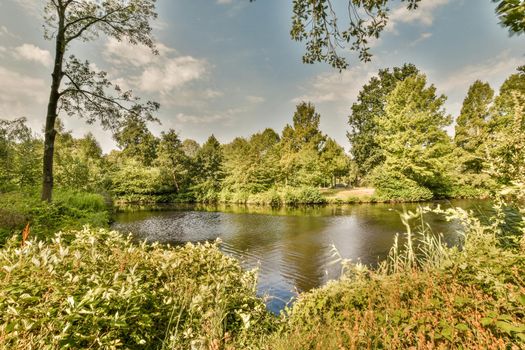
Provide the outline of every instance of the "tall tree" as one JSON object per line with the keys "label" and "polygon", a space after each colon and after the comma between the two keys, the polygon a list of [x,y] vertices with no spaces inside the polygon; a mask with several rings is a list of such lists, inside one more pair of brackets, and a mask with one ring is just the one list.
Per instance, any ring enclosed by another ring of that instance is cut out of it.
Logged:
{"label": "tall tree", "polygon": [[319,128],[320,118],[320,114],[315,111],[315,107],[310,103],[303,102],[297,105],[293,118],[293,126],[287,125],[283,131],[280,144],[280,161],[281,171],[286,185],[313,185],[323,180],[320,170],[319,155],[323,147],[325,141],[325,137],[321,132]]}
{"label": "tall tree", "polygon": [[451,140],[444,128],[451,124],[451,117],[444,112],[443,105],[446,99],[444,95],[436,96],[436,88],[432,85],[427,87],[426,77],[422,74],[405,79],[388,95],[384,118],[379,119],[379,144],[385,155],[385,162],[377,172],[385,176],[390,173],[397,177],[400,175],[422,187],[429,189],[435,194],[441,194],[446,186],[447,158],[451,151]]}
{"label": "tall tree", "polygon": [[395,88],[398,83],[411,76],[417,75],[419,71],[413,64],[406,64],[401,67],[396,67],[392,69],[383,69],[379,71],[377,76],[372,77],[368,83],[364,85],[359,93],[357,102],[352,105],[348,122],[351,130],[346,134],[351,145],[351,154],[357,166],[357,175],[359,180],[371,172],[375,167],[383,162],[384,158],[377,140],[378,136],[378,121],[382,119],[385,115],[386,98]]}
{"label": "tall tree", "polygon": [[53,163],[56,132],[55,123],[59,110],[63,110],[67,115],[82,117],[89,123],[99,120],[103,127],[113,128],[126,117],[132,116],[153,121],[152,113],[160,107],[156,102],[141,103],[128,91],[122,91],[119,86],[112,84],[108,79],[106,72],[96,70],[86,61],[81,61],[72,55],[66,59],[66,54],[74,42],[95,40],[101,34],[120,40],[126,40],[132,44],[143,44],[155,51],[154,44],[151,34],[152,29],[149,22],[157,16],[155,12],[155,0],[105,0],[101,1],[81,0],[47,0],[45,8],[45,38],[55,41],[55,52],[53,72],[46,117],[44,147],[42,200],[51,201],[53,186]]}
{"label": "tall tree", "polygon": [[469,171],[479,174],[482,171],[485,154],[483,146],[488,136],[488,124],[490,116],[490,110],[494,95],[494,92],[488,83],[484,83],[478,80],[471,85],[467,95],[463,102],[461,112],[456,122],[455,133],[454,139],[456,146],[465,151],[461,155],[463,166],[462,172]]}
{"label": "tall tree", "polygon": [[191,167],[189,163],[189,157],[185,154],[179,137],[175,130],[171,129],[167,132],[162,132],[160,142],[158,146],[156,164],[167,171],[178,193],[179,192],[188,185],[188,178]]}

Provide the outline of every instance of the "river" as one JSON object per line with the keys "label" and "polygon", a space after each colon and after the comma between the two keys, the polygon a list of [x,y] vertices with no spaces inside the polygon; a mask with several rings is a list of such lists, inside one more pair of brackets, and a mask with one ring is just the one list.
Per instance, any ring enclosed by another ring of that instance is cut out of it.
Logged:
{"label": "river", "polygon": [[[414,210],[418,204],[357,204],[353,205],[288,208],[272,209],[268,207],[221,205],[217,206],[189,205],[175,205],[147,208],[129,208],[117,214],[113,228],[125,233],[131,232],[136,239],[176,244],[221,239],[221,250],[239,259],[245,268],[259,268],[258,294],[268,296],[267,306],[272,312],[279,312],[297,293],[317,287],[339,276],[341,266],[333,263],[333,246],[342,257],[373,266],[385,258],[394,241],[395,234],[405,232],[398,213],[404,209]],[[426,213],[424,219],[435,233],[442,233],[446,244],[457,244],[459,223],[447,222],[442,216]],[[474,211],[479,217],[486,217],[490,211],[489,201],[436,201],[425,205],[447,207],[455,206]]]}

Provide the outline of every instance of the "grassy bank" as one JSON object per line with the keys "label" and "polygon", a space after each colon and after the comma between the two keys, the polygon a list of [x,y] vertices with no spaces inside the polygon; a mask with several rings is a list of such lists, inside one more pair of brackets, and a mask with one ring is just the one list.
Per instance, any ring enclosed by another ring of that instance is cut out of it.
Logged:
{"label": "grassy bank", "polygon": [[110,219],[110,209],[103,196],[98,194],[71,191],[57,190],[54,196],[53,203],[41,202],[38,191],[0,193],[0,201],[2,205],[0,209],[0,245],[12,234],[21,232],[25,225],[29,223],[31,230],[31,234],[41,238],[48,237],[61,230],[78,229],[87,224],[96,227],[107,227]]}
{"label": "grassy bank", "polygon": [[464,226],[464,244],[462,249],[447,248],[427,235],[413,235],[411,239],[419,238],[420,248],[412,250],[407,247],[403,252],[394,247],[388,260],[374,271],[363,266],[346,264],[342,279],[302,295],[288,312],[284,329],[270,337],[271,349],[405,349],[409,348],[428,349],[519,349],[525,347],[525,244],[525,236],[515,238],[515,246],[503,248],[498,237],[502,233],[496,226],[485,226],[461,212],[457,212],[453,215],[462,219]]}
{"label": "grassy bank", "polygon": [[54,348],[209,349],[351,349],[374,348],[404,349],[408,348],[519,349],[525,346],[525,240],[523,230],[511,240],[502,241],[503,227],[496,216],[487,227],[461,210],[450,210],[441,214],[456,219],[462,228],[463,249],[447,247],[425,229],[413,231],[410,221],[419,221],[420,213],[404,213],[402,217],[407,227],[405,247],[394,246],[387,261],[374,270],[342,260],[343,277],[325,286],[300,295],[292,307],[276,318],[265,309],[264,300],[255,295],[256,273],[243,271],[237,261],[224,255],[213,244],[191,245],[175,248],[157,245],[137,245],[119,234],[102,229],[85,229],[58,235],[46,242],[30,241],[21,250],[19,239],[13,237],[0,252],[0,345],[9,348]]}

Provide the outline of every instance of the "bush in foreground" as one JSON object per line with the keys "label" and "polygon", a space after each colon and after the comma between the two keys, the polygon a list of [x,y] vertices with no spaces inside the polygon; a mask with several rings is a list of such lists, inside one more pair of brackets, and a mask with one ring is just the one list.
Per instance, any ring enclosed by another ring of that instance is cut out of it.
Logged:
{"label": "bush in foreground", "polygon": [[263,300],[255,296],[255,272],[243,272],[237,260],[223,255],[214,244],[190,245],[174,248],[157,245],[137,245],[115,231],[85,229],[57,235],[48,243],[32,240],[20,249],[20,243],[13,237],[0,252],[0,340],[3,348],[55,349],[60,348],[134,349],[247,348],[260,344],[260,336],[269,332],[274,324],[274,318],[266,310]]}

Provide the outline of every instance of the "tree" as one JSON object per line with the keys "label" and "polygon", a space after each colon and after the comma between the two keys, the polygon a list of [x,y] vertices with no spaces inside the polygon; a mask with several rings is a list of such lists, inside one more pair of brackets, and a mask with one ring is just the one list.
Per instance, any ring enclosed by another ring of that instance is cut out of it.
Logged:
{"label": "tree", "polygon": [[[345,11],[345,28],[340,27],[340,19],[335,9],[333,0],[293,0],[293,12],[291,34],[292,39],[298,41],[306,41],[306,51],[302,58],[304,63],[326,62],[339,70],[348,68],[347,59],[339,55],[338,50],[348,48],[357,52],[360,60],[365,62],[370,61],[372,55],[369,51],[371,41],[378,39],[388,22],[388,17],[391,10],[388,6],[394,4],[393,0],[347,0]],[[522,34],[525,30],[525,0],[490,0],[498,4],[496,12],[503,26],[508,28],[511,33]],[[409,10],[416,9],[421,0],[401,0]]]}
{"label": "tree", "polygon": [[167,132],[161,132],[161,139],[158,148],[158,157],[155,163],[164,169],[166,169],[169,173],[177,192],[180,192],[183,186],[186,187],[188,180],[189,172],[191,168],[189,157],[185,154],[180,140],[177,133],[172,128]]}
{"label": "tree", "polygon": [[350,169],[350,159],[345,153],[343,148],[336,141],[331,138],[327,138],[327,139],[320,156],[321,170],[325,179],[327,179],[331,187],[336,186],[338,178],[347,176]]}
{"label": "tree", "polygon": [[222,147],[214,135],[211,135],[199,150],[196,157],[196,166],[198,170],[197,174],[197,184],[194,188],[198,199],[205,201],[216,201],[218,192],[220,191],[221,186],[221,182],[224,176],[223,167],[223,161],[224,157]]}
{"label": "tree", "polygon": [[314,185],[322,182],[322,175],[320,170],[319,155],[323,147],[325,141],[325,137],[319,129],[320,118],[320,114],[315,111],[315,107],[310,103],[303,102],[297,105],[293,118],[293,126],[287,125],[283,131],[280,144],[280,159],[279,163],[285,184],[294,186],[301,185]]}
{"label": "tree", "polygon": [[489,124],[490,132],[488,142],[489,160],[492,165],[491,173],[497,178],[500,183],[507,185],[524,179],[523,173],[525,172],[525,66],[518,67],[518,73],[512,75],[501,85],[499,96],[495,97],[494,105],[491,112],[492,118]]}
{"label": "tree", "polygon": [[143,44],[155,51],[149,22],[157,16],[155,12],[155,0],[106,0],[102,1],[80,0],[48,0],[45,7],[45,38],[55,41],[55,54],[51,85],[46,117],[44,147],[42,200],[51,201],[53,186],[53,163],[56,132],[55,125],[59,110],[63,110],[67,115],[81,117],[91,124],[97,120],[106,128],[115,128],[124,119],[130,116],[147,120],[154,120],[152,113],[159,108],[158,103],[149,101],[143,104],[129,91],[122,91],[120,87],[111,83],[108,79],[106,72],[96,70],[86,61],[81,61],[72,55],[66,59],[66,54],[74,42],[95,40],[101,33],[121,41],[126,40],[132,44]]}
{"label": "tree", "polygon": [[37,163],[42,150],[42,143],[32,135],[32,131],[26,124],[26,118],[19,118],[11,121],[0,119],[0,192],[12,190],[14,188],[32,187],[37,183],[39,174]]}
{"label": "tree", "polygon": [[391,70],[387,69],[383,69],[379,71],[377,76],[372,77],[368,83],[364,85],[359,93],[357,102],[352,105],[351,110],[351,114],[348,119],[350,130],[347,134],[351,147],[351,154],[357,165],[357,175],[359,180],[368,174],[378,165],[384,161],[384,157],[377,141],[378,135],[378,122],[385,114],[386,97],[395,89],[398,83],[411,76],[417,75],[419,71],[413,64],[406,64],[401,67],[396,67]]}
{"label": "tree", "polygon": [[510,34],[521,34],[525,33],[525,0],[494,0],[492,1],[499,4],[496,8],[496,12],[500,20],[500,24],[504,27],[508,27]]}
{"label": "tree", "polygon": [[490,108],[494,96],[494,92],[488,83],[484,83],[478,80],[472,84],[465,99],[459,116],[456,121],[455,134],[454,140],[457,147],[465,151],[461,153],[461,160],[463,167],[462,172],[473,172],[478,174],[482,172],[485,155],[484,145],[488,135],[488,124],[490,117]]}
{"label": "tree", "polygon": [[444,95],[436,96],[436,88],[432,85],[427,88],[425,75],[420,74],[408,78],[398,84],[394,90],[387,97],[384,118],[379,119],[379,144],[384,153],[385,163],[375,171],[376,177],[381,180],[376,184],[380,189],[384,184],[385,178],[391,178],[401,182],[412,183],[423,189],[428,189],[434,194],[441,195],[446,189],[447,181],[446,176],[449,163],[447,158],[451,153],[451,144],[450,139],[444,128],[451,124],[451,117],[444,112],[443,105],[446,99]]}
{"label": "tree", "polygon": [[117,142],[118,147],[122,150],[122,154],[126,157],[135,159],[145,166],[150,166],[156,158],[158,139],[148,130],[146,123],[143,119],[133,116],[131,116],[125,121],[120,129],[114,135],[114,137]]}

